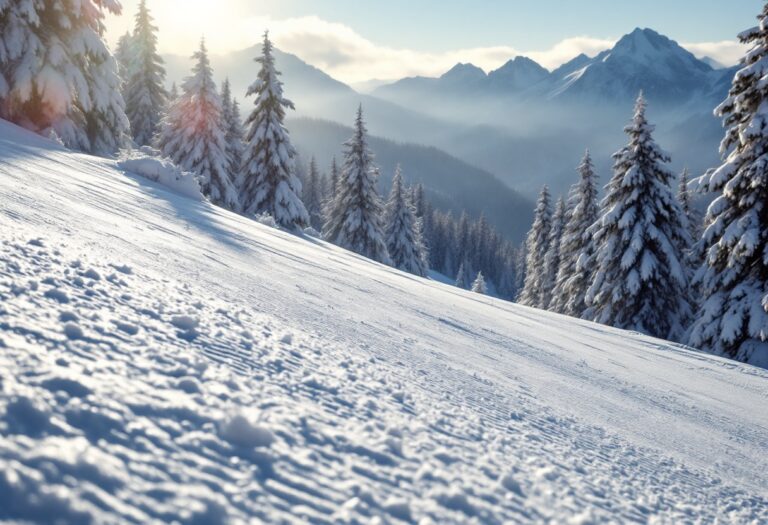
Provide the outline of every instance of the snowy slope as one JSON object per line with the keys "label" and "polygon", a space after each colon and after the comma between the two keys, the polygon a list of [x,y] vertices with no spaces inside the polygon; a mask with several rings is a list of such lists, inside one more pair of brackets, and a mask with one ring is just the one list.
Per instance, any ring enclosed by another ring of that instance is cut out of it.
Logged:
{"label": "snowy slope", "polygon": [[0,121],[0,519],[64,522],[308,523],[704,522],[755,523],[768,521],[768,372],[653,340],[532,310],[414,278],[363,260],[317,240],[295,238],[196,201],[177,196],[148,181],[117,170],[114,162],[69,153]]}

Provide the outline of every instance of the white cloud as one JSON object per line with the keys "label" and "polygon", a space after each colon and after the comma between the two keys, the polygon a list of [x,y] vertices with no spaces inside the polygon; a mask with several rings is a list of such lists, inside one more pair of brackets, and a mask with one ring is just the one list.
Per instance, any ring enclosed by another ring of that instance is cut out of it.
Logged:
{"label": "white cloud", "polygon": [[351,83],[359,83],[374,79],[392,79],[416,75],[433,76],[442,74],[458,62],[470,62],[488,71],[500,67],[508,60],[522,54],[536,60],[546,67],[554,68],[581,53],[593,55],[611,46],[615,41],[585,37],[569,38],[544,51],[523,52],[510,46],[500,46],[460,49],[441,52],[424,52],[376,44],[362,36],[346,25],[327,21],[313,16],[280,20],[272,20],[265,18],[250,18],[243,21],[235,31],[251,37],[268,27],[277,46],[283,50],[297,55],[309,63],[322,69],[340,80]]}
{"label": "white cloud", "polygon": [[728,66],[736,65],[748,49],[748,47],[736,41],[719,41],[721,42],[689,43],[680,44],[696,56],[700,58],[707,57],[711,58],[723,65]]}

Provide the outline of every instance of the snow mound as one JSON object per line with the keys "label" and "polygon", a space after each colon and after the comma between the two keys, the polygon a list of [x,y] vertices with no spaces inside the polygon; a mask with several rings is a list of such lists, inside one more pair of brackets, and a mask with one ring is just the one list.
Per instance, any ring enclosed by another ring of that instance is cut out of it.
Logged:
{"label": "snow mound", "polygon": [[768,396],[768,372],[648,338],[525,308],[417,278],[368,261],[311,238],[297,237],[121,174],[112,161],[69,153],[0,124],[0,521],[51,523],[484,523],[564,523],[575,517],[587,523],[760,523],[768,521],[768,413],[760,409]]}
{"label": "snow mound", "polygon": [[204,200],[199,183],[194,174],[183,171],[169,159],[160,158],[160,152],[148,147],[143,147],[137,150],[124,151],[118,162],[118,167],[123,170],[147,178],[164,186],[183,196],[199,200]]}

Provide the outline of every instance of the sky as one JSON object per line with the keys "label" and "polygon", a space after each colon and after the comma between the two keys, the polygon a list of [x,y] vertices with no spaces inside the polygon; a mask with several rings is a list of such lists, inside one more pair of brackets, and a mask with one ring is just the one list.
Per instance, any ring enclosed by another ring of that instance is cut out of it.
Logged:
{"label": "sky", "polygon": [[[638,27],[649,27],[677,41],[698,56],[709,56],[727,65],[736,63],[743,51],[735,35],[754,24],[762,2],[755,0],[645,0],[641,2],[617,0],[386,0],[146,0],[159,28],[159,46],[162,53],[191,55],[203,34],[211,51],[218,54],[247,48],[257,43],[262,32],[268,28],[278,48],[296,55],[340,80],[354,85],[373,80],[391,80],[414,75],[437,76],[459,62],[470,62],[490,71],[517,55],[526,55],[551,69],[582,53],[593,55],[609,47],[623,35]],[[138,0],[122,0],[124,15],[107,19],[108,37],[112,43],[132,26]]]}

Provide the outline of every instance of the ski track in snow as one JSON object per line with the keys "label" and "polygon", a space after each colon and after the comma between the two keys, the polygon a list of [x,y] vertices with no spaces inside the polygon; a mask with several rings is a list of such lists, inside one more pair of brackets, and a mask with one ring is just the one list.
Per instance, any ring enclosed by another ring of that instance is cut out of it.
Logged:
{"label": "ski track in snow", "polygon": [[117,171],[113,162],[72,154],[0,122],[0,520],[77,523],[152,522],[211,523],[505,523],[514,522],[759,523],[768,521],[767,372],[655,340],[524,308],[404,275],[311,239],[298,239],[168,192],[156,185]]}

